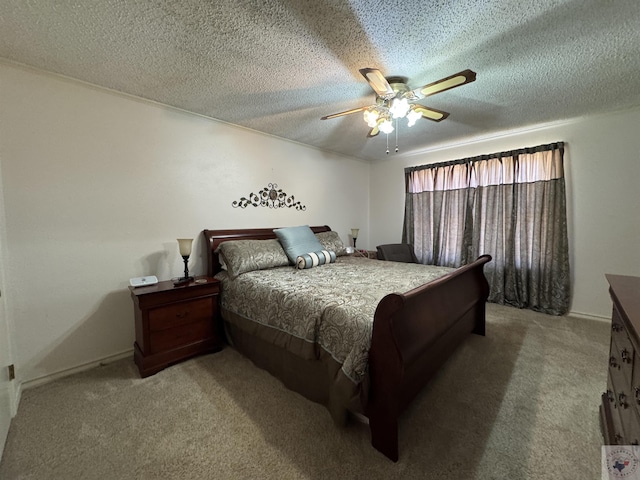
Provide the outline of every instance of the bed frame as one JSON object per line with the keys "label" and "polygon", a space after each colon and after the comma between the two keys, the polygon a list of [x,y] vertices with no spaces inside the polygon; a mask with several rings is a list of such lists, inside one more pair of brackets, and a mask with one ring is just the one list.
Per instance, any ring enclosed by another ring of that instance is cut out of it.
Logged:
{"label": "bed frame", "polygon": [[[370,385],[367,405],[362,406],[369,421],[372,445],[394,462],[398,460],[398,419],[401,414],[458,346],[472,333],[485,336],[485,306],[489,293],[489,286],[483,272],[484,265],[492,259],[489,255],[483,255],[474,262],[460,268],[446,276],[402,294],[394,293],[385,296],[379,303],[375,312],[371,346],[369,354],[369,377]],[[216,250],[222,242],[230,240],[276,238],[273,229],[219,230],[203,230],[207,243],[208,275],[213,276],[222,269]],[[328,226],[311,227],[314,233],[330,231]]]}

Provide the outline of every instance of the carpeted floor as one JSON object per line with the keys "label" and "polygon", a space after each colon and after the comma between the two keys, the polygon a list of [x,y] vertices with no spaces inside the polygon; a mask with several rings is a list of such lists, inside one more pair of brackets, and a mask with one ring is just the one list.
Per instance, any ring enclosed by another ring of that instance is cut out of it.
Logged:
{"label": "carpeted floor", "polygon": [[345,428],[336,427],[325,409],[284,388],[281,383],[230,348],[176,365],[148,378],[140,379],[132,360],[123,360],[24,391],[17,416],[13,420],[0,468],[0,479],[37,479],[347,479],[593,479],[600,478],[600,437],[598,419],[599,396],[606,388],[609,329],[608,323],[568,317],[556,317],[495,305],[488,305],[487,337],[473,336],[459,349],[403,416],[400,428],[400,461],[393,464],[370,446],[368,426],[355,422]]}

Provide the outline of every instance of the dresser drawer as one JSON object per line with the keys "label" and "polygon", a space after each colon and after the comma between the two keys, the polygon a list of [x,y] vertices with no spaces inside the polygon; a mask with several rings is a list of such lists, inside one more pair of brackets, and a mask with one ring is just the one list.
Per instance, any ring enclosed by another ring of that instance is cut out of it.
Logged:
{"label": "dresser drawer", "polygon": [[633,358],[632,381],[630,391],[631,401],[636,409],[640,412],[640,357],[637,353]]}
{"label": "dresser drawer", "polygon": [[612,325],[612,339],[616,346],[616,349],[620,355],[622,361],[628,365],[633,364],[634,349],[633,345],[624,327],[620,326],[614,322]]}
{"label": "dresser drawer", "polygon": [[152,354],[188,345],[192,343],[205,340],[211,338],[215,335],[214,322],[212,318],[206,319],[172,328],[162,330],[150,333],[150,353]]}
{"label": "dresser drawer", "polygon": [[619,349],[613,337],[610,342],[609,371],[609,377],[612,381],[613,387],[617,390],[621,388],[628,390],[631,385],[631,372],[632,366],[627,364],[621,358]]}
{"label": "dresser drawer", "polygon": [[625,443],[626,444],[640,445],[640,421],[638,417],[638,413],[631,396],[625,389],[621,389],[617,394],[616,403],[621,427],[623,431],[622,435]]}
{"label": "dresser drawer", "polygon": [[625,434],[624,436],[626,444],[636,445],[640,445],[640,413],[636,408],[632,409],[623,416],[623,420],[621,420],[625,422]]}
{"label": "dresser drawer", "polygon": [[214,302],[216,297],[209,297],[188,301],[180,302],[160,308],[151,309],[149,312],[149,328],[151,332],[154,332],[171,328],[185,325],[207,319],[210,321],[214,318]]}
{"label": "dresser drawer", "polygon": [[614,444],[624,444],[624,440],[622,424],[620,413],[620,407],[618,403],[618,397],[609,377],[607,384],[607,390],[602,399],[603,405],[606,403],[611,418],[613,430],[611,433],[610,441]]}

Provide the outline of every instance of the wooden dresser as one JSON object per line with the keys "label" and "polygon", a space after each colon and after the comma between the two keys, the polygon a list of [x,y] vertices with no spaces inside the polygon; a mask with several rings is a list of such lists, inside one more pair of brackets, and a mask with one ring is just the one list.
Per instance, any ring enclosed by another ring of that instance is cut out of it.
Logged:
{"label": "wooden dresser", "polygon": [[613,303],[610,351],[607,390],[602,396],[602,403],[600,409],[600,421],[605,444],[612,445],[640,445],[640,336],[640,277],[613,275],[606,275],[610,288],[610,293]]}
{"label": "wooden dresser", "polygon": [[172,364],[195,355],[219,350],[223,347],[224,339],[221,323],[218,312],[219,280],[207,277],[199,277],[192,283],[175,287],[171,281],[164,281],[150,286],[130,288],[134,304],[136,340],[134,346],[134,359],[142,377],[152,375]]}

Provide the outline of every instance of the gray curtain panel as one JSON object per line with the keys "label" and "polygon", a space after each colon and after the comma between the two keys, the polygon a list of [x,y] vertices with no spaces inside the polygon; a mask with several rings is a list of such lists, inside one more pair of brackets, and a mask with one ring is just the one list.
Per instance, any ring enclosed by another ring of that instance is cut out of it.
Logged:
{"label": "gray curtain panel", "polygon": [[557,315],[567,314],[570,303],[570,285],[565,186],[563,163],[564,143],[552,144],[472,158],[405,169],[406,201],[403,242],[413,244],[420,263],[456,267],[468,263],[483,254],[490,254],[494,259],[484,268],[491,287],[490,301]]}

